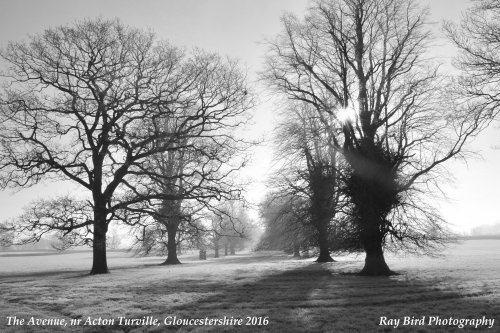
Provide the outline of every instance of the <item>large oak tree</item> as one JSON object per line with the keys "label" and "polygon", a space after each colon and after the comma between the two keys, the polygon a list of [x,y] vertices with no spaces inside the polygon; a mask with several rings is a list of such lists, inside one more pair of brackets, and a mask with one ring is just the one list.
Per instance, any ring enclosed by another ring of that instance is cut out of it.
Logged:
{"label": "large oak tree", "polygon": [[[220,116],[216,109],[210,109],[211,103],[220,102],[221,94],[205,95],[200,100],[200,81],[207,69],[196,65],[195,56],[190,56],[181,50],[155,38],[154,34],[125,26],[117,21],[98,19],[79,22],[71,26],[52,28],[32,37],[26,42],[11,42],[0,54],[8,68],[5,74],[9,82],[1,97],[1,168],[9,185],[29,186],[46,179],[58,179],[69,180],[80,186],[82,190],[74,200],[92,214],[60,216],[42,207],[31,215],[25,215],[17,222],[24,224],[23,231],[32,231],[31,239],[39,238],[41,233],[57,230],[68,233],[84,229],[89,230],[93,239],[93,263],[91,274],[108,273],[106,254],[106,233],[110,222],[129,208],[141,201],[156,199],[178,199],[177,194],[152,192],[144,195],[136,178],[148,170],[147,163],[153,156],[182,148],[182,143],[198,129]],[[179,111],[195,104],[198,112],[178,119],[178,130],[174,135],[168,131],[155,130],[166,119],[175,118]],[[233,94],[245,96],[247,91],[233,90]],[[142,196],[130,196],[135,192],[141,192]]]}

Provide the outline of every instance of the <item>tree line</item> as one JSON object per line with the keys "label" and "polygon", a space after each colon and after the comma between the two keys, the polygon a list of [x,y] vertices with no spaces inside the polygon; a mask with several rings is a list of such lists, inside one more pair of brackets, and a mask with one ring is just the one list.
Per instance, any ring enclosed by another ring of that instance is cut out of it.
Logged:
{"label": "tree line", "polygon": [[233,173],[244,165],[246,144],[233,131],[246,121],[246,113],[253,103],[245,77],[236,60],[226,58],[199,49],[189,53],[156,38],[154,34],[125,26],[117,20],[96,19],[49,29],[25,42],[11,42],[2,52],[2,57],[8,67],[6,77],[9,82],[2,95],[0,167],[4,176],[4,185],[29,187],[45,179],[69,180],[79,185],[80,193],[53,199],[44,199],[31,203],[22,215],[10,223],[20,243],[39,240],[45,233],[56,231],[74,245],[92,240],[93,262],[91,274],[107,273],[106,239],[109,223],[119,221],[134,226],[144,225],[151,219],[167,228],[171,253],[180,222],[194,223],[202,212],[224,215],[220,202],[240,199],[241,188],[234,182]]}
{"label": "tree line", "polygon": [[[237,60],[201,50],[186,51],[160,39],[152,33],[126,26],[117,20],[94,19],[49,29],[22,42],[10,42],[0,53],[4,66],[4,86],[0,98],[0,168],[3,187],[29,187],[45,180],[69,180],[81,188],[79,193],[35,201],[18,217],[2,224],[2,242],[26,243],[39,240],[46,234],[54,233],[69,245],[92,244],[93,262],[91,274],[107,273],[106,238],[110,222],[129,225],[142,251],[167,250],[166,265],[179,263],[176,252],[183,236],[199,248],[213,247],[217,254],[221,238],[234,248],[234,240],[244,235],[246,217],[242,208],[244,185],[237,176],[248,160],[247,150],[254,143],[245,141],[239,134],[255,104],[255,94]],[[445,243],[449,237],[445,222],[430,199],[439,190],[448,161],[467,157],[467,144],[498,117],[497,78],[499,72],[497,58],[499,1],[480,0],[466,13],[460,26],[448,22],[444,29],[460,52],[455,60],[459,75],[445,74],[430,56],[432,38],[425,11],[413,0],[315,0],[302,19],[292,15],[282,16],[282,32],[270,40],[261,79],[278,98],[280,120],[275,132],[277,169],[269,181],[272,189],[260,207],[266,229],[260,248],[291,248],[296,255],[300,248],[318,247],[320,262],[332,261],[331,250],[364,251],[367,257],[361,275],[392,275],[384,259],[384,250],[431,251]]]}
{"label": "tree line", "polygon": [[282,20],[283,31],[268,43],[268,51],[262,78],[272,90],[282,97],[281,120],[276,131],[277,158],[279,167],[271,181],[275,191],[263,203],[261,211],[267,227],[262,246],[287,248],[313,244],[319,248],[318,262],[332,261],[330,250],[366,252],[365,264],[360,275],[393,275],[384,258],[384,249],[427,253],[443,245],[451,238],[445,222],[433,202],[447,173],[446,165],[451,160],[467,158],[467,145],[498,116],[498,35],[499,1],[478,1],[466,12],[461,24],[445,23],[445,31],[459,51],[454,64],[461,70],[456,76],[443,71],[430,54],[433,39],[427,18],[428,12],[412,0],[348,0],[340,1],[315,0],[303,18],[285,14]]}

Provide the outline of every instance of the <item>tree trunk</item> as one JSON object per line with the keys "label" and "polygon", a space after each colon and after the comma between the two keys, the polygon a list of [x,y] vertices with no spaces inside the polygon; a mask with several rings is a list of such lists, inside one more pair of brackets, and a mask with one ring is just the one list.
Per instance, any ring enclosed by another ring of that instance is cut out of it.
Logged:
{"label": "tree trunk", "polygon": [[199,259],[201,260],[205,260],[207,259],[206,254],[206,250],[199,250]]}
{"label": "tree trunk", "polygon": [[388,268],[383,252],[383,245],[386,234],[389,227],[387,219],[392,209],[400,204],[398,184],[394,166],[389,156],[391,153],[377,146],[367,130],[363,129],[366,135],[361,141],[359,147],[353,152],[347,155],[349,163],[354,171],[347,180],[347,191],[354,204],[356,213],[356,222],[360,228],[359,239],[366,253],[365,266],[359,274],[373,276],[386,276],[396,274]]}
{"label": "tree trunk", "polygon": [[229,245],[230,249],[230,253],[231,255],[235,255],[235,249],[234,242],[232,241],[230,241],[230,247]]}
{"label": "tree trunk", "polygon": [[300,246],[296,243],[294,243],[293,248],[293,257],[300,257]]}
{"label": "tree trunk", "polygon": [[223,255],[227,256],[228,254],[228,247],[227,240],[224,244],[224,250],[225,254]]}
{"label": "tree trunk", "polygon": [[378,237],[374,237],[365,241],[364,247],[366,255],[364,268],[362,270],[358,275],[373,276],[387,276],[396,274],[395,272],[391,271],[385,261],[382,245],[382,240]]}
{"label": "tree trunk", "polygon": [[324,221],[319,221],[318,230],[318,238],[319,252],[320,250],[319,256],[316,261],[317,262],[321,263],[328,262],[334,262],[335,260],[330,256],[328,236],[328,230],[327,226],[328,220],[322,220]]}
{"label": "tree trunk", "polygon": [[107,227],[105,219],[105,215],[96,213],[95,216],[96,218],[94,223],[93,246],[93,263],[90,275],[104,274],[109,273],[107,264],[106,245],[106,237]]}
{"label": "tree trunk", "polygon": [[178,225],[177,221],[173,222],[174,221],[170,221],[170,222],[166,224],[168,237],[167,246],[167,258],[163,263],[163,265],[173,265],[180,264],[182,263],[178,260],[177,253],[176,235],[177,233]]}
{"label": "tree trunk", "polygon": [[214,258],[219,258],[219,241],[220,240],[216,239],[214,241]]}

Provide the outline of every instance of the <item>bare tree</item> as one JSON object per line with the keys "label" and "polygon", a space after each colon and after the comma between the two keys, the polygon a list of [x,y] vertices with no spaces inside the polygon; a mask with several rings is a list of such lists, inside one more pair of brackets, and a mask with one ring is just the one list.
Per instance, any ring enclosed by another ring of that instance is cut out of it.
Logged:
{"label": "bare tree", "polygon": [[332,221],[338,210],[340,202],[339,180],[340,176],[339,170],[340,160],[329,130],[326,130],[324,125],[316,114],[314,109],[308,103],[289,103],[290,107],[285,109],[276,133],[277,157],[280,167],[274,178],[273,183],[285,197],[302,197],[307,204],[303,213],[303,221],[311,224],[316,230],[316,244],[319,248],[318,262],[332,262],[329,249],[331,241],[328,236]]}
{"label": "bare tree", "polygon": [[[198,51],[191,62],[197,77],[196,83],[191,91],[192,99],[177,107],[176,112],[156,124],[150,136],[157,138],[151,144],[160,147],[168,146],[168,150],[153,156],[144,165],[144,169],[134,182],[138,183],[129,194],[137,204],[127,206],[127,210],[146,217],[151,216],[166,229],[168,256],[164,264],[180,264],[176,252],[176,240],[180,224],[191,230],[190,235],[208,231],[199,222],[203,215],[211,211],[222,213],[217,209],[221,201],[240,200],[243,184],[235,180],[236,172],[246,164],[245,153],[250,144],[238,138],[234,130],[242,125],[246,120],[244,112],[251,104],[251,99],[245,82],[245,78],[236,61],[224,59],[217,55]],[[196,118],[203,113],[204,120],[203,124],[194,124],[189,130],[185,128],[187,118]],[[159,136],[162,133],[171,133],[168,138]],[[136,223],[130,220],[125,223]]]}
{"label": "bare tree", "polygon": [[232,255],[236,254],[236,251],[241,251],[247,247],[250,243],[254,241],[256,228],[254,222],[249,215],[247,208],[241,201],[237,201],[231,208],[231,218],[226,218],[226,238],[229,242],[229,246],[230,254]]}
{"label": "bare tree", "polygon": [[215,216],[212,216],[210,220],[212,223],[212,230],[211,230],[209,238],[211,242],[212,246],[214,250],[214,258],[219,258],[220,256],[220,251],[221,241],[223,237],[223,236],[219,227],[219,223],[216,220]]}
{"label": "bare tree", "polygon": [[281,194],[271,192],[261,204],[260,209],[260,214],[264,224],[265,228],[257,246],[257,250],[280,250],[293,253],[294,257],[300,257],[300,249],[306,249],[317,244],[317,240],[315,238],[314,227],[309,223],[310,217],[308,213],[310,207],[305,199],[300,196],[290,196],[286,197]]}
{"label": "bare tree", "polygon": [[500,45],[500,0],[475,0],[472,7],[463,15],[462,22],[458,25],[447,21],[445,28],[451,40],[458,49],[459,54],[455,61],[455,65],[461,70],[461,74],[458,78],[455,87],[455,97],[463,103],[470,112],[476,113],[487,119],[498,119],[500,112],[500,86],[499,82],[500,74],[500,56],[498,52]]}
{"label": "bare tree", "polygon": [[209,214],[207,218],[210,222],[210,237],[215,253],[215,258],[220,257],[220,247],[224,246],[224,255],[235,254],[237,249],[242,249],[252,238],[255,227],[248,215],[244,203],[240,200],[236,201],[227,201],[223,203]]}
{"label": "bare tree", "polygon": [[133,228],[132,230],[134,238],[130,250],[135,252],[138,255],[142,256],[154,254],[161,255],[167,254],[167,249],[166,232],[161,224],[156,223],[150,219],[149,224],[145,221],[138,227]]}
{"label": "bare tree", "polygon": [[[434,190],[439,191],[439,181],[445,173],[443,163],[453,158],[462,157],[465,143],[476,135],[484,126],[481,117],[458,107],[442,87],[448,85],[427,55],[427,44],[431,37],[426,27],[426,11],[421,9],[412,0],[336,0],[326,1],[318,0],[312,7],[302,21],[290,15],[283,18],[284,31],[270,46],[264,77],[271,87],[291,99],[310,104],[330,134],[335,147],[344,157],[350,171],[345,174],[344,191],[351,204],[350,216],[356,226],[358,240],[366,254],[365,265],[360,274],[373,275],[385,275],[392,274],[384,259],[383,248],[388,246],[415,250],[436,247],[447,239],[442,219],[428,201]],[[331,117],[338,119],[333,127]]]}
{"label": "bare tree", "polygon": [[[88,220],[77,224],[69,217],[62,224],[55,219],[49,229],[69,232],[78,228],[91,226],[93,241],[93,263],[91,274],[108,273],[106,257],[106,234],[109,223],[115,219],[117,212],[148,198],[127,196],[122,193],[141,191],[132,181],[146,169],[144,164],[153,156],[172,149],[171,141],[182,142],[182,138],[191,136],[193,128],[202,128],[211,119],[217,119],[219,114],[213,106],[226,103],[217,95],[205,100],[197,99],[196,90],[200,75],[197,68],[183,51],[164,42],[158,42],[153,34],[124,26],[120,22],[98,19],[50,29],[24,43],[10,42],[0,55],[9,67],[6,74],[9,84],[2,95],[1,132],[1,167],[9,185],[30,186],[44,179],[63,179],[72,181],[82,187],[82,199],[89,203],[93,213]],[[181,130],[174,136],[167,132],[155,131],[155,125],[173,117],[177,110],[194,103],[199,111],[179,120]],[[243,100],[247,93],[242,90],[233,90]],[[240,112],[246,108],[239,104],[233,112]],[[149,200],[160,197],[159,193],[151,193]],[[165,138],[164,145],[151,144]],[[163,200],[170,195],[160,194]],[[179,198],[170,196],[174,200]]]}
{"label": "bare tree", "polygon": [[[206,234],[208,231],[200,219],[195,219],[187,214],[183,215],[181,214],[171,219],[169,215],[158,215],[150,214],[138,224],[134,225],[131,231],[134,235],[135,239],[131,249],[135,251],[138,255],[148,255],[152,254],[161,255],[168,255],[163,265],[181,264],[177,256],[181,248],[191,249],[192,248],[199,248],[199,244],[203,242]],[[172,228],[172,223],[177,223],[175,232],[169,232]]]}
{"label": "bare tree", "polygon": [[10,228],[15,231],[14,244],[21,245],[40,241],[44,235],[51,234],[55,241],[52,245],[53,248],[60,251],[76,246],[88,245],[92,243],[92,224],[94,212],[91,202],[84,200],[79,200],[69,196],[61,196],[53,199],[40,199],[32,202],[24,208],[24,213],[17,217],[7,222]]}
{"label": "bare tree", "polygon": [[0,223],[0,247],[6,247],[12,245],[15,237],[13,228],[11,228],[8,224],[4,223]]}

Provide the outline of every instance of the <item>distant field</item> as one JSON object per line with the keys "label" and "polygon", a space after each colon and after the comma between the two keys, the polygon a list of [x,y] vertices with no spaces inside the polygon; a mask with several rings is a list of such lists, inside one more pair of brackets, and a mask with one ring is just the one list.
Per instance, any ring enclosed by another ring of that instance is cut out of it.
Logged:
{"label": "distant field", "polygon": [[[339,256],[336,263],[318,264],[309,259],[296,260],[279,253],[250,253],[203,261],[195,260],[195,256],[185,256],[183,266],[157,266],[163,260],[157,257],[135,258],[120,252],[109,252],[109,266],[113,273],[102,276],[88,276],[92,253],[84,252],[55,255],[0,255],[0,332],[50,332],[73,331],[98,332],[163,332],[167,331],[190,332],[460,332],[478,331],[500,332],[500,240],[468,240],[449,249],[442,258],[389,256],[388,261],[391,268],[402,274],[388,278],[359,277],[348,273],[359,271],[363,263],[363,256]],[[402,318],[406,316],[418,318],[433,316],[460,318],[495,318],[494,328],[460,329],[455,326],[400,326],[396,329],[389,326],[378,326],[381,317]],[[233,317],[260,324],[267,318],[269,324],[257,326],[165,326],[162,321],[170,316],[184,319]],[[27,321],[32,317],[65,319],[69,326],[7,326],[7,316],[16,316]],[[118,317],[139,318],[150,316],[159,320],[161,326],[118,325]],[[89,316],[98,323],[98,318],[114,320],[114,325],[82,326]],[[80,325],[70,326],[71,318],[82,319]]]}

